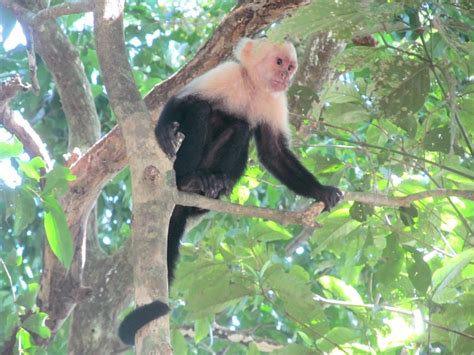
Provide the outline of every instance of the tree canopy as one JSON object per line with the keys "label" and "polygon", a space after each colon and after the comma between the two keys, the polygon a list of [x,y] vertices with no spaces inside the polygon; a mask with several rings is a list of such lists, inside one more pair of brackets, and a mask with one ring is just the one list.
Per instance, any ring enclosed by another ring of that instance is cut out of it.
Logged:
{"label": "tree canopy", "polygon": [[[116,328],[127,312],[134,308],[134,278],[137,304],[168,292],[163,277],[164,238],[169,210],[175,202],[212,209],[183,239],[176,277],[169,291],[171,348],[175,354],[309,354],[320,353],[417,354],[421,353],[470,354],[474,348],[474,37],[472,1],[315,0],[311,1],[127,1],[123,10],[124,56],[102,12],[108,5],[100,1],[0,1],[0,320],[0,349],[6,353],[43,354],[132,352],[117,340]],[[288,93],[293,149],[306,167],[324,183],[344,190],[346,199],[327,214],[320,205],[291,192],[262,167],[252,144],[248,168],[229,197],[222,202],[176,192],[164,174],[171,165],[151,138],[141,135],[134,125],[153,124],[164,102],[184,84],[232,55],[232,46],[243,36],[267,36],[276,41],[286,38],[295,43],[299,56],[299,71]],[[130,61],[130,78],[126,72],[120,59]],[[158,326],[167,330],[167,320]]]}

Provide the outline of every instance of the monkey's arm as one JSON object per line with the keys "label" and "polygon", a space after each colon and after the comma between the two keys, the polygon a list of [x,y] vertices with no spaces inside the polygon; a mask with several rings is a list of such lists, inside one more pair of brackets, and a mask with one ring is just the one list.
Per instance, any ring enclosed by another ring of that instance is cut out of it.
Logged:
{"label": "monkey's arm", "polygon": [[303,196],[313,198],[325,204],[325,211],[329,211],[333,207],[342,199],[343,195],[341,191],[335,187],[322,185],[299,161],[289,148],[287,138],[281,133],[276,133],[269,127],[265,125],[261,125],[255,130],[255,135],[258,153],[261,162],[273,175],[290,189],[296,193]]}
{"label": "monkey's arm", "polygon": [[167,102],[162,111],[155,129],[155,135],[160,146],[165,153],[171,158],[175,157],[180,143],[180,139],[177,135],[178,131],[182,133],[188,141],[188,146],[192,145],[193,149],[190,153],[190,159],[199,162],[202,155],[202,150],[207,137],[209,118],[211,112],[211,108],[208,102],[192,97],[177,98],[173,97]]}

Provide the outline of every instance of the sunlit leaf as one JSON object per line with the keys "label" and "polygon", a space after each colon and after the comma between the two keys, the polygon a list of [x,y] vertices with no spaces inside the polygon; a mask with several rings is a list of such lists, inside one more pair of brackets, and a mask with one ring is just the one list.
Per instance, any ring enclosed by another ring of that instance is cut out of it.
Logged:
{"label": "sunlit leaf", "polygon": [[36,302],[36,297],[39,290],[39,284],[35,283],[32,283],[28,284],[27,289],[22,292],[18,297],[16,301],[17,304],[25,307],[28,309],[32,309]]}
{"label": "sunlit leaf", "polygon": [[26,319],[22,324],[23,327],[29,331],[38,335],[44,339],[51,337],[51,331],[45,324],[46,319],[48,314],[40,312],[41,313],[33,314]]}
{"label": "sunlit leaf", "polygon": [[444,288],[448,287],[453,280],[457,277],[465,266],[474,259],[474,249],[468,249],[455,257],[447,261],[444,266],[434,272],[433,277],[433,285],[435,292],[433,296],[434,298],[439,293],[443,291]]}
{"label": "sunlit leaf", "polygon": [[56,165],[53,170],[47,173],[45,177],[46,183],[42,193],[44,195],[54,194],[54,196],[59,197],[68,191],[69,187],[69,182],[74,181],[76,178],[71,172],[69,168],[60,165]]}
{"label": "sunlit leaf", "polygon": [[352,341],[353,340],[358,338],[357,332],[352,329],[340,327],[335,327],[325,334],[323,338],[318,340],[317,343],[319,349],[325,352],[329,352],[337,346],[335,344],[339,345],[339,346]]}
{"label": "sunlit leaf", "polygon": [[69,230],[65,214],[61,206],[55,198],[50,196],[45,198],[44,202],[45,206],[44,221],[44,226],[48,242],[51,249],[65,267],[68,268],[71,264],[74,250],[73,249],[72,235]]}
{"label": "sunlit leaf", "polygon": [[30,160],[25,162],[21,161],[17,164],[19,164],[19,170],[23,172],[24,174],[30,178],[34,179],[35,181],[39,182],[39,181],[41,177],[41,169],[45,169],[45,162],[39,157],[35,157]]}
{"label": "sunlit leaf", "polygon": [[6,142],[0,142],[0,160],[3,159],[14,157],[18,157],[23,151],[23,145],[16,137]]}
{"label": "sunlit leaf", "polygon": [[195,332],[194,339],[196,343],[198,343],[204,339],[209,334],[210,326],[211,326],[208,319],[206,318],[202,318],[204,319],[199,319],[195,321]]}

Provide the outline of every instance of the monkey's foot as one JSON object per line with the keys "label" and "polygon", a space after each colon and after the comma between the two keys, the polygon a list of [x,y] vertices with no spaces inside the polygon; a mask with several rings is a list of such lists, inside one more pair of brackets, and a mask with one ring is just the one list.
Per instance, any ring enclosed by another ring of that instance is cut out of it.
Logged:
{"label": "monkey's foot", "polygon": [[216,199],[222,194],[229,194],[233,186],[232,181],[224,174],[209,174],[195,173],[197,174],[188,175],[177,179],[178,187],[181,191],[200,193],[208,197]]}

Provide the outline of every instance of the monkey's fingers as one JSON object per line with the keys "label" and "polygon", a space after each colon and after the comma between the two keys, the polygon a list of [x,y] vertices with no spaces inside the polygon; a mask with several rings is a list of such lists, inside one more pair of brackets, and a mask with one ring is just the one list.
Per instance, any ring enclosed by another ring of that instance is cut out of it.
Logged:
{"label": "monkey's fingers", "polygon": [[316,199],[324,203],[325,207],[323,211],[330,211],[338,202],[342,200],[344,195],[343,195],[342,191],[335,187],[331,186],[322,186],[322,187],[318,192]]}
{"label": "monkey's fingers", "polygon": [[179,148],[184,138],[184,134],[178,132],[179,126],[179,122],[173,122],[173,123],[165,127],[157,132],[159,145],[164,152],[170,159],[174,160],[176,156],[177,151]]}

